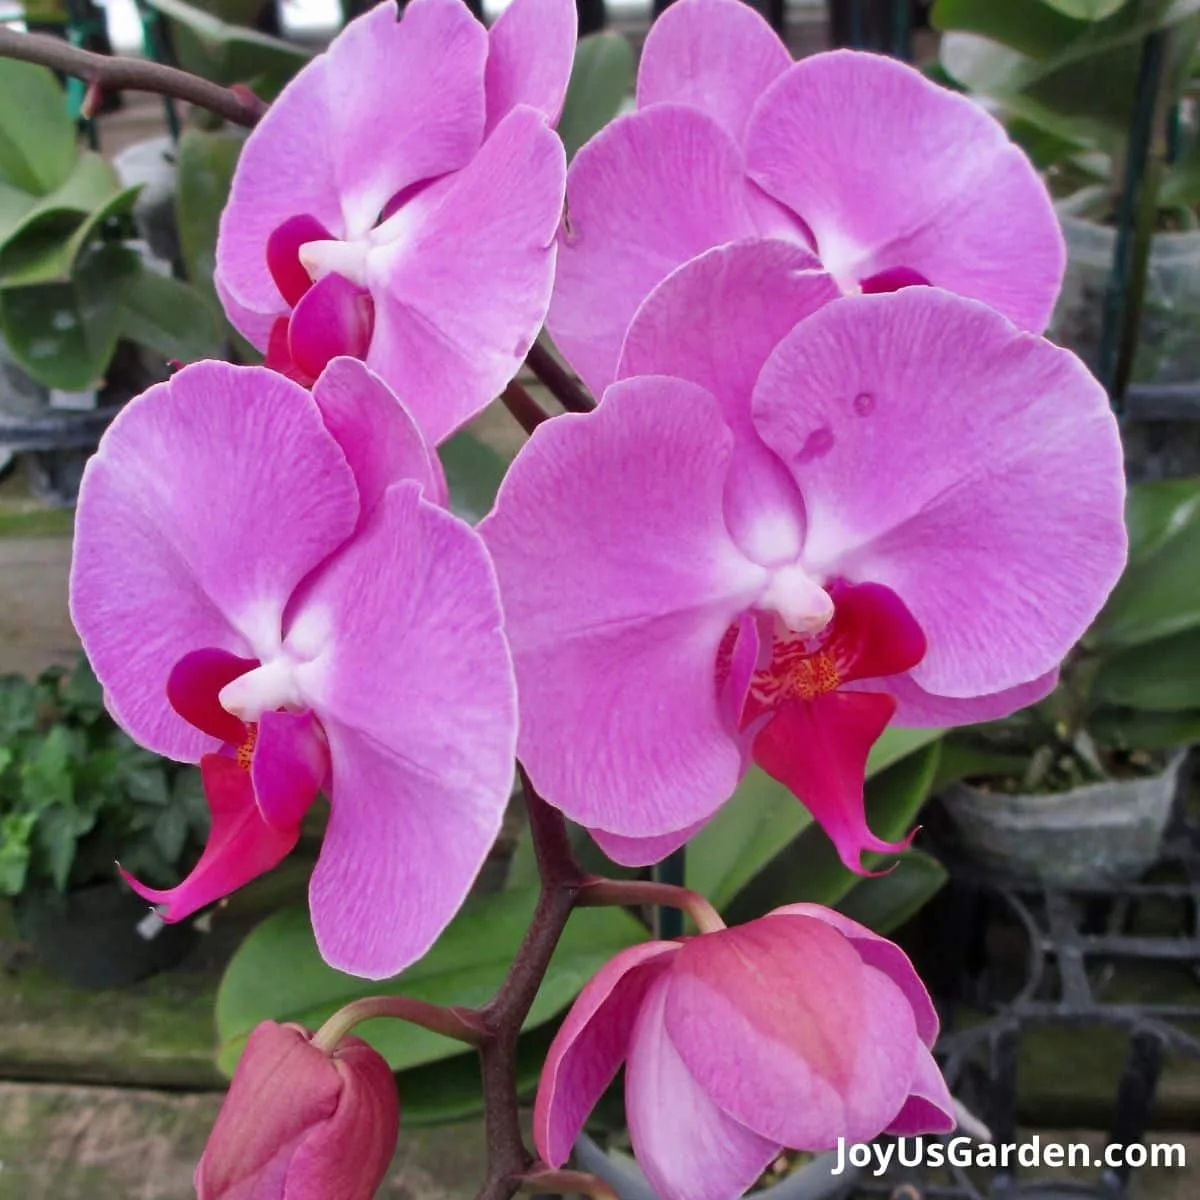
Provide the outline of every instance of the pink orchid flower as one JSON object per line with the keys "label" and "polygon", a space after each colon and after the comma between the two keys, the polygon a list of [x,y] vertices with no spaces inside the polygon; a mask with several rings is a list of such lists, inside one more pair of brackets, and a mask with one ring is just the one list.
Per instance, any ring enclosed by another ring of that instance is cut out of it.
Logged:
{"label": "pink orchid flower", "polygon": [[431,442],[440,441],[494,398],[515,373],[544,320],[552,286],[565,180],[565,152],[551,127],[560,114],[573,57],[576,17],[572,0],[516,0],[488,32],[459,0],[410,0],[399,19],[395,3],[386,2],[349,24],[328,48],[291,81],[245,143],[220,225],[215,280],[231,321],[278,369],[307,384],[338,354],[362,358],[399,394]]}
{"label": "pink orchid flower", "polygon": [[385,1059],[359,1038],[347,1037],[329,1054],[312,1043],[312,1035],[298,1026],[264,1022],[251,1033],[195,1175],[197,1200],[371,1200],[385,1176],[395,1150],[399,1127],[399,1106],[395,1081]]}
{"label": "pink orchid flower", "polygon": [[641,300],[671,269],[712,247],[753,236],[786,237],[816,256],[844,291],[887,292],[905,284],[927,283],[986,302],[1023,328],[1040,333],[1048,321],[1062,278],[1066,252],[1049,196],[1032,165],[993,118],[966,98],[935,85],[909,66],[872,54],[836,50],[795,62],[762,17],[740,0],[678,0],[650,28],[639,68],[636,112],[615,120],[576,155],[568,175],[567,207],[548,327],[558,346],[598,396],[613,379],[624,334]]}
{"label": "pink orchid flower", "polygon": [[458,909],[499,829],[512,779],[516,700],[493,570],[477,533],[433,502],[443,493],[439,472],[414,423],[386,385],[355,359],[330,362],[311,393],[271,370],[209,362],[188,366],[130,403],[108,429],[81,482],[71,579],[71,613],[115,718],[137,741],[170,759],[200,762],[213,819],[207,848],[193,872],[177,887],[162,892],[129,881],[175,922],[272,868],[294,847],[304,814],[322,788],[332,808],[309,894],[318,946],[332,966],[371,978],[390,976],[422,955]]}
{"label": "pink orchid flower", "polygon": [[832,1150],[839,1138],[865,1143],[885,1132],[903,1136],[952,1130],[954,1105],[931,1053],[939,1023],[928,993],[901,949],[847,918],[816,905],[796,904],[741,926],[675,942],[650,942],[622,951],[583,989],[550,1048],[535,1103],[534,1134],[539,1153],[553,1168],[563,1165],[592,1108],[625,1062],[625,1113],[638,1162],[660,1200],[731,1200],[746,1191],[784,1147],[810,1151]]}
{"label": "pink orchid flower", "polygon": [[1103,390],[1073,355],[1015,327],[986,306],[931,287],[843,298],[828,275],[804,269],[805,251],[782,241],[756,240],[711,251],[674,272],[646,300],[628,334],[618,375],[594,413],[558,417],[539,428],[517,458],[481,531],[496,563],[521,702],[519,753],[537,789],[625,864],[652,863],[685,841],[729,798],[752,759],[791,789],[823,825],[848,868],[859,870],[862,850],[895,851],[866,828],[862,790],[865,755],[887,724],[941,726],[1000,717],[1047,694],[1061,659],[1089,625],[1122,570],[1125,552],[1121,442]]}

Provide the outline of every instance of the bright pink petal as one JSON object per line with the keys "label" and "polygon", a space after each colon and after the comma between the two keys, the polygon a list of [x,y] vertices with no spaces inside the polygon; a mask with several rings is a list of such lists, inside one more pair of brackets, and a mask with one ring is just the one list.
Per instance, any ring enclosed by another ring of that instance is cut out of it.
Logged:
{"label": "bright pink petal", "polygon": [[448,184],[396,214],[405,231],[372,255],[370,283],[375,297],[375,332],[366,361],[400,396],[431,443],[437,444],[496,397],[518,369],[542,325],[550,297],[555,265],[554,234],[561,216],[566,165],[562,145],[537,111],[522,106],[505,117],[470,165]]}
{"label": "bright pink petal", "polygon": [[803,561],[813,575],[880,583],[894,591],[925,634],[929,648],[911,678],[929,692],[945,697],[990,695],[1034,680],[1053,669],[1090,624],[1122,569],[1125,557],[1122,455],[1117,429],[1103,390],[1074,355],[1015,328],[986,307],[933,288],[909,288],[892,294],[841,299],[813,315],[784,339],[761,374],[754,401],[755,423],[763,437],[791,467],[805,499],[808,527]]}
{"label": "bright pink petal", "polygon": [[637,867],[651,865],[659,862],[692,839],[707,823],[705,819],[683,829],[655,837],[633,838],[625,837],[594,828],[588,830],[589,834],[608,858],[625,866]]}
{"label": "bright pink petal", "polygon": [[498,832],[511,787],[515,736],[515,695],[493,572],[481,540],[465,523],[423,500],[414,482],[389,488],[368,526],[318,576],[292,618],[289,637],[302,643],[309,627],[323,633],[322,654],[295,669],[296,682],[329,739],[331,820],[309,890],[314,927],[323,956],[336,968],[375,979],[395,974],[424,953],[456,912]]}
{"label": "bright pink petal", "polygon": [[746,151],[750,177],[807,223],[826,268],[848,286],[884,272],[906,269],[932,284],[986,302],[1023,327],[1039,333],[1047,323],[1061,283],[1065,260],[1064,244],[1047,189],[1022,151],[1009,141],[1002,125],[968,98],[933,84],[913,68],[884,56],[838,51],[810,57],[791,67],[763,95],[747,130]]}
{"label": "bright pink petal", "polygon": [[899,853],[908,842],[888,843],[872,834],[866,823],[863,792],[866,757],[892,717],[896,704],[890,696],[864,692],[835,691],[807,700],[786,700],[756,736],[753,747],[754,761],[767,773],[787,787],[808,809],[831,839],[846,869],[865,875],[860,856],[865,851]]}
{"label": "bright pink petal", "polygon": [[[758,375],[775,346],[795,325],[841,294],[829,275],[809,269],[820,265],[804,248],[788,242],[756,239],[712,249],[676,269],[652,290],[634,316],[622,348],[616,378],[660,374],[686,379],[707,389],[720,402],[724,418],[737,437],[735,458],[726,485],[726,518],[735,539],[748,555],[765,564],[794,560],[803,542],[803,502],[787,468],[760,439],[751,420],[751,399]],[[728,0],[713,0],[722,9]],[[739,0],[735,6],[751,11]]]}
{"label": "bright pink petal", "polygon": [[256,800],[263,819],[278,830],[287,831],[298,827],[326,777],[329,765],[324,737],[313,713],[264,712],[257,723],[257,734],[251,766],[251,779]]}
{"label": "bright pink petal", "polygon": [[672,980],[669,972],[658,977],[644,998],[629,1040],[625,1095],[631,1141],[639,1164],[659,1200],[722,1200],[743,1194],[780,1152],[781,1146],[756,1134],[720,1110],[689,1072],[669,1036],[663,1015]]}
{"label": "bright pink petal", "polygon": [[521,699],[521,757],[540,792],[575,821],[625,837],[662,836],[705,819],[731,794],[743,770],[739,745],[726,731],[715,683],[716,656],[726,630],[762,587],[766,573],[739,554],[724,525],[720,498],[731,445],[710,395],[679,380],[642,378],[615,384],[598,410],[585,416],[564,415],[539,427],[510,470],[493,513],[480,527],[497,566]]}
{"label": "bright pink petal", "polygon": [[517,105],[527,105],[541,112],[551,126],[558,122],[572,69],[577,33],[577,9],[569,0],[513,0],[489,30],[489,46],[486,70],[487,134]]}
{"label": "bright pink petal", "polygon": [[924,1045],[933,1048],[939,1028],[939,1019],[929,994],[908,957],[896,944],[838,912],[817,904],[801,903],[774,909],[767,917],[804,917],[822,921],[836,929],[850,940],[864,962],[886,974],[905,995],[913,1010],[918,1036]]}
{"label": "bright pink petal", "polygon": [[282,298],[289,307],[294,307],[312,286],[313,281],[299,258],[301,248],[309,242],[331,240],[334,236],[315,218],[304,213],[286,220],[269,234],[266,246],[268,268]]}
{"label": "bright pink petal", "polygon": [[297,74],[272,105],[243,148],[221,223],[216,255],[218,288],[235,302],[228,315],[241,332],[262,349],[265,329],[245,314],[280,315],[285,305],[268,267],[266,248],[273,232],[290,219],[305,213],[338,238],[362,238],[372,227],[390,198],[406,187],[465,166],[480,145],[484,121],[484,77],[487,33],[458,0],[411,0],[399,22],[395,5],[386,2],[349,24],[325,52]]}
{"label": "bright pink petal", "polygon": [[192,872],[175,888],[160,890],[144,886],[122,869],[122,877],[140,897],[159,907],[161,917],[169,923],[178,922],[211,903],[226,896],[276,866],[294,848],[299,836],[299,822],[289,829],[279,829],[264,820],[256,805],[250,774],[233,759],[210,754],[201,761],[204,788],[211,814],[211,829],[204,852]]}
{"label": "bright pink petal", "polygon": [[598,397],[613,379],[626,330],[643,299],[671,270],[715,245],[759,234],[749,209],[742,157],[736,144],[714,121],[697,111],[665,104],[617,119],[587,144],[574,159],[568,176],[566,217],[559,241],[558,275],[547,325],[558,347]]}
{"label": "bright pink petal", "polygon": [[210,738],[190,726],[167,704],[166,685],[176,664],[191,651],[210,648],[260,660],[278,645],[284,607],[299,582],[349,536],[358,518],[358,493],[341,449],[325,429],[316,405],[304,390],[267,369],[207,361],[186,367],[128,404],[108,430],[85,472],[77,513],[71,583],[72,617],[115,716],[139,742],[169,757],[193,761],[214,747]]}
{"label": "bright pink petal", "polygon": [[555,1169],[566,1161],[590,1111],[616,1075],[626,1055],[629,1037],[648,988],[661,974],[680,945],[673,942],[649,942],[618,952],[580,992],[548,1051],[534,1107],[533,1132],[538,1154]]}
{"label": "bright pink petal", "polygon": [[852,584],[836,581],[828,590],[836,608],[821,649],[836,662],[839,679],[842,683],[893,676],[906,672],[922,660],[926,650],[926,642],[923,633],[896,595],[887,588],[874,583]]}
{"label": "bright pink petal", "polygon": [[313,395],[327,428],[342,448],[357,480],[362,510],[360,526],[365,522],[390,485],[408,479],[418,483],[429,498],[440,504],[445,498],[443,477],[435,456],[429,449],[413,419],[389,387],[363,363],[351,358],[339,357],[331,361],[314,385]]}
{"label": "bright pink petal", "polygon": [[331,274],[324,277],[305,294],[293,312],[288,329],[288,348],[292,361],[299,370],[311,378],[317,378],[333,358],[341,356],[360,357],[366,354],[371,341],[374,318],[374,306],[370,293],[338,274]]}
{"label": "bright pink petal", "polygon": [[940,1070],[926,1045],[919,1045],[916,1050],[917,1064],[909,1098],[884,1132],[894,1136],[903,1137],[952,1132],[956,1128],[957,1120],[954,1102]]}
{"label": "bright pink petal", "polygon": [[742,0],[678,0],[653,23],[644,45],[637,80],[637,107],[666,102],[696,108],[716,120],[740,145],[751,113],[762,92],[792,64],[787,49],[762,16]]}
{"label": "bright pink petal", "polygon": [[871,690],[886,691],[896,699],[898,707],[892,723],[898,727],[919,728],[941,728],[997,720],[1039,702],[1051,693],[1058,684],[1059,671],[1054,669],[1033,681],[987,695],[964,698],[942,697],[926,691],[908,673],[871,683]]}
{"label": "bright pink petal", "polygon": [[246,740],[247,725],[220,705],[217,695],[225,685],[258,666],[258,660],[242,658],[219,649],[203,648],[185,654],[171,670],[167,680],[166,691],[170,705],[183,719],[218,742],[239,746]]}
{"label": "bright pink petal", "polygon": [[825,922],[797,918],[781,921],[768,918],[685,942],[672,964],[666,1007],[666,1031],[695,1081],[724,1112],[764,1137],[793,1148],[816,1151],[832,1149],[839,1137],[866,1142],[877,1136],[898,1113],[908,1093],[917,1040],[911,1007],[900,990],[882,973],[864,965],[852,944]]}

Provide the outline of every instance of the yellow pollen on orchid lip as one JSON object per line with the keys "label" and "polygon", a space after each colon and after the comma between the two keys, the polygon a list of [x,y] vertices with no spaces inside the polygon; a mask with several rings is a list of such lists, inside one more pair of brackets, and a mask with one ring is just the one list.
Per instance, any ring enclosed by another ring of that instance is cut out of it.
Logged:
{"label": "yellow pollen on orchid lip", "polygon": [[785,649],[777,658],[771,669],[779,681],[781,692],[806,701],[837,690],[842,681],[835,658],[828,650],[806,653]]}
{"label": "yellow pollen on orchid lip", "polygon": [[245,741],[236,749],[236,760],[239,767],[246,772],[250,770],[254,751],[257,739],[257,723],[247,724],[247,735]]}

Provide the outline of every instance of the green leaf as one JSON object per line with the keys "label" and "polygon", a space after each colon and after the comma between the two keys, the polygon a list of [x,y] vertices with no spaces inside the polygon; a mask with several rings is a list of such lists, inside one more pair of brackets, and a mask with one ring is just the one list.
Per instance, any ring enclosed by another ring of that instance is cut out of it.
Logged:
{"label": "green leaf", "polygon": [[570,160],[578,149],[616,116],[625,98],[632,94],[635,76],[633,53],[627,37],[615,32],[603,32],[585,36],[578,42],[571,76],[558,129]]}
{"label": "green leaf", "polygon": [[[234,956],[221,983],[216,1008],[220,1069],[231,1072],[247,1036],[262,1020],[295,1021],[313,1030],[342,1005],[364,996],[396,991],[434,1004],[476,1006],[487,1001],[503,981],[527,928],[536,902],[536,889],[497,893],[468,902],[427,955],[395,979],[379,983],[348,976],[325,965],[317,950],[304,909],[281,911],[254,930]],[[565,1008],[591,976],[617,951],[646,939],[646,930],[621,909],[581,909],[572,915],[525,1025],[528,1029],[546,1021]],[[397,1069],[445,1059],[461,1051],[459,1043],[394,1019],[366,1022],[356,1030]]]}
{"label": "green leaf", "polygon": [[31,856],[31,840],[37,817],[34,813],[9,813],[0,818],[0,894],[11,896],[19,895],[24,889]]}
{"label": "green leaf", "polygon": [[35,728],[37,719],[37,691],[33,684],[20,675],[0,676],[0,743],[10,742],[20,734],[30,732]]}
{"label": "green leaf", "polygon": [[62,893],[66,890],[72,866],[75,860],[78,840],[95,826],[95,815],[56,805],[39,814],[36,829],[37,843],[45,856],[53,886]]}
{"label": "green leaf", "polygon": [[153,0],[151,7],[166,19],[175,56],[181,69],[226,86],[236,83],[251,83],[261,95],[274,95],[311,57],[306,51],[285,41],[224,21],[182,0]]}
{"label": "green leaf", "polygon": [[1125,572],[1087,636],[1087,643],[1106,650],[1136,646],[1200,625],[1200,589],[1197,585],[1195,564],[1200,561],[1200,480],[1190,479],[1139,485],[1130,489],[1125,516],[1130,538],[1130,558]]}
{"label": "green leaf", "polygon": [[71,765],[73,746],[71,731],[61,725],[54,725],[27,756],[21,768],[22,790],[26,805],[30,808],[39,811],[58,805],[69,808],[74,803],[74,783]]}
{"label": "green leaf", "polygon": [[1101,662],[1094,678],[1090,694],[1093,701],[1115,706],[1164,712],[1175,712],[1200,709],[1200,627],[1117,652]]}
{"label": "green leaf", "polygon": [[1098,742],[1126,750],[1168,750],[1200,741],[1200,710],[1173,712],[1155,712],[1103,707],[1088,715],[1088,728]]}
{"label": "green leaf", "polygon": [[152,838],[157,849],[168,863],[174,863],[178,861],[187,843],[189,831],[187,812],[172,804],[168,804],[159,815],[154,824],[152,831]]}
{"label": "green leaf", "polygon": [[911,918],[936,894],[948,879],[948,871],[934,858],[921,850],[911,849],[901,856],[894,869],[886,875],[863,880],[855,885],[837,905],[838,911],[882,935],[887,935]]}
{"label": "green leaf", "polygon": [[456,514],[474,525],[489,512],[509,464],[498,452],[466,429],[456,434],[438,448],[439,454],[449,487],[451,507]]}
{"label": "green leaf", "polygon": [[219,309],[219,302],[212,282],[215,268],[215,250],[220,215],[225,205],[244,138],[227,134],[188,129],[179,141],[177,155],[176,217],[182,254],[188,278]]}
{"label": "green leaf", "polygon": [[[688,844],[685,869],[687,886],[708,898],[719,909],[723,908],[773,859],[814,822],[810,814],[785,786],[753,766],[734,794],[706,827]],[[866,775],[868,779],[940,737],[942,731],[888,729],[874,746],[867,762]],[[825,835],[815,828],[811,831],[821,839]]]}
{"label": "green leaf", "polygon": [[990,39],[1022,54],[1034,57],[1046,57],[1061,50],[1084,31],[1085,26],[1058,5],[1052,5],[1044,0],[1007,0],[999,4],[994,0],[936,0],[930,15],[931,23],[942,33],[963,32]]}
{"label": "green leaf", "polygon": [[122,279],[118,297],[121,335],[169,359],[176,359],[186,363],[220,355],[220,343],[213,310],[191,286],[170,276],[162,275],[139,264],[139,269]]}
{"label": "green leaf", "polygon": [[[812,823],[740,893],[727,914],[732,921],[750,920],[782,904],[806,901],[833,907],[861,878],[843,867],[831,841],[816,823]],[[940,748],[937,743],[925,746],[870,779],[865,787],[865,809],[869,827],[876,835],[888,841],[899,841],[911,832],[918,813],[929,794],[937,766]],[[867,870],[875,870],[889,862],[892,856],[868,853],[861,859]]]}
{"label": "green leaf", "polygon": [[76,155],[75,128],[68,115],[65,94],[53,75],[47,68],[5,58],[0,60],[0,180],[14,188],[38,196],[45,195],[61,185],[69,174]]}
{"label": "green leaf", "polygon": [[1045,0],[1046,4],[1070,18],[1087,21],[1099,21],[1111,16],[1129,2],[1129,0]]}

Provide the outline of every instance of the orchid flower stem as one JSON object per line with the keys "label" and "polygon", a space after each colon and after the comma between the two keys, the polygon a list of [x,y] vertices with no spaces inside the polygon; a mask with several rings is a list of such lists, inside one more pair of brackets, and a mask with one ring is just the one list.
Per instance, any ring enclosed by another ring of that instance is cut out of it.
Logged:
{"label": "orchid flower stem", "polygon": [[617,1200],[617,1194],[609,1184],[594,1174],[569,1170],[554,1170],[537,1163],[532,1170],[521,1179],[521,1190],[536,1193],[589,1196],[596,1200]]}
{"label": "orchid flower stem", "polygon": [[503,403],[527,434],[532,434],[536,427],[551,417],[524,387],[513,380],[505,389],[501,397]]}
{"label": "orchid flower stem", "polygon": [[714,933],[726,928],[724,921],[713,907],[704,897],[683,887],[651,881],[603,879],[597,878],[586,882],[579,891],[576,901],[578,907],[618,906],[629,907],[643,905],[674,907],[689,915],[700,933]]}
{"label": "orchid flower stem", "polygon": [[596,405],[592,396],[556,358],[552,353],[536,341],[526,356],[526,364],[543,385],[548,389],[568,412],[581,413],[591,411]]}
{"label": "orchid flower stem", "polygon": [[96,53],[72,46],[59,38],[0,28],[0,56],[42,65],[85,81],[92,94],[130,90],[151,92],[183,100],[212,112],[238,125],[253,127],[267,111],[267,104],[244,87],[228,88],[212,83],[188,72],[154,62]]}
{"label": "orchid flower stem", "polygon": [[446,1008],[400,995],[384,995],[364,998],[350,1003],[333,1014],[320,1028],[313,1038],[313,1045],[329,1053],[360,1022],[380,1018],[399,1019],[447,1037],[478,1046],[486,1039],[487,1032],[468,1009]]}

